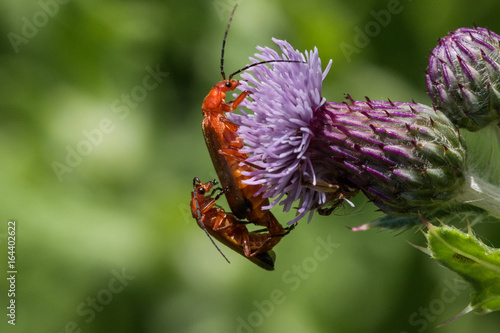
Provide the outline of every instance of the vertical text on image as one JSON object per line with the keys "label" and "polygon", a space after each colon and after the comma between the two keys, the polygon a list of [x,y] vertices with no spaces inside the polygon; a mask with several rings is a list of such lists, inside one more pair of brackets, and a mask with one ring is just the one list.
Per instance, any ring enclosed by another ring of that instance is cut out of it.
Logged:
{"label": "vertical text on image", "polygon": [[7,294],[9,300],[7,308],[7,317],[9,318],[8,323],[11,325],[15,325],[16,319],[16,281],[17,277],[16,260],[16,220],[10,220],[7,224],[7,235],[8,233],[7,242],[7,257],[8,261],[7,278],[9,287]]}

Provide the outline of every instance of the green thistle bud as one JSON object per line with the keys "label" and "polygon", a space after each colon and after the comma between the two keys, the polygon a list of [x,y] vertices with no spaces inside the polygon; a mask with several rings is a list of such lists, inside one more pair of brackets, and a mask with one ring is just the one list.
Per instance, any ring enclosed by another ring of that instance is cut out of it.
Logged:
{"label": "green thistle bud", "polygon": [[438,40],[439,44],[430,54],[428,72],[426,76],[427,84],[427,91],[434,104],[434,106],[443,112],[459,127],[465,128],[471,131],[475,131],[492,124],[500,122],[500,36],[484,28],[461,28]]}
{"label": "green thistle bud", "polygon": [[358,188],[385,213],[400,216],[422,212],[429,213],[438,209],[456,197],[465,183],[466,165],[466,153],[464,144],[460,135],[448,118],[442,113],[422,104],[372,101],[367,102],[337,103],[327,103],[317,112],[311,128],[315,135],[310,144],[309,150],[316,153],[311,158],[312,165],[317,174],[325,175],[323,181],[348,184],[353,188]]}
{"label": "green thistle bud", "polygon": [[465,281],[469,283],[473,291],[470,304],[460,313],[446,323],[459,317],[469,312],[474,311],[481,313],[487,313],[500,310],[500,249],[491,247],[484,244],[480,239],[475,236],[470,227],[467,234],[451,226],[444,225],[438,226],[434,226],[422,218],[429,231],[425,234],[428,246],[424,248],[416,246],[415,247],[427,254],[441,265],[460,275]]}

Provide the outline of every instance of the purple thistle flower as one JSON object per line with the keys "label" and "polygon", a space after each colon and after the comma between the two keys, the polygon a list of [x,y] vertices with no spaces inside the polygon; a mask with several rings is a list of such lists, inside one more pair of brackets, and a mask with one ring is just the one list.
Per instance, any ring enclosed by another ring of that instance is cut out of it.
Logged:
{"label": "purple thistle flower", "polygon": [[438,46],[431,52],[427,76],[427,91],[435,106],[444,113],[458,126],[475,131],[500,121],[500,36],[487,29],[478,27],[474,29],[466,28],[461,28],[440,39]]}
{"label": "purple thistle flower", "polygon": [[283,52],[282,56],[268,47],[257,47],[261,54],[256,54],[257,59],[249,59],[254,62],[281,59],[304,61],[307,63],[274,63],[272,70],[265,66],[258,66],[252,70],[255,77],[246,72],[240,76],[249,82],[242,82],[239,89],[251,91],[253,101],[245,101],[242,105],[250,109],[255,113],[242,116],[233,115],[233,120],[242,124],[238,133],[248,147],[243,152],[252,153],[248,161],[262,167],[253,171],[249,183],[263,185],[260,192],[266,191],[264,197],[278,197],[271,204],[271,208],[288,192],[287,196],[281,203],[287,212],[296,200],[300,200],[297,220],[301,218],[312,208],[325,203],[328,195],[303,186],[301,180],[301,172],[308,175],[315,175],[311,161],[305,153],[314,134],[309,127],[315,111],[326,102],[321,96],[322,82],[331,65],[331,60],[323,74],[317,49],[311,51],[305,56],[285,41],[273,39]]}
{"label": "purple thistle flower", "polygon": [[280,59],[301,60],[307,63],[273,63],[272,67],[258,66],[252,68],[253,76],[249,73],[242,74],[243,82],[240,89],[251,91],[253,101],[247,100],[244,105],[254,113],[232,117],[240,126],[238,133],[247,146],[242,151],[251,155],[247,160],[260,167],[250,173],[249,184],[260,184],[265,197],[276,197],[271,206],[280,200],[286,211],[290,210],[294,202],[299,200],[297,216],[290,224],[316,209],[320,213],[327,214],[361,190],[384,212],[393,215],[406,215],[436,210],[455,197],[465,181],[465,148],[459,133],[444,114],[425,105],[412,103],[370,101],[345,103],[327,103],[321,96],[321,84],[332,62],[323,73],[317,49],[304,55],[293,48],[285,41],[273,40],[282,49],[282,55],[269,48],[257,48],[260,52],[252,62]]}

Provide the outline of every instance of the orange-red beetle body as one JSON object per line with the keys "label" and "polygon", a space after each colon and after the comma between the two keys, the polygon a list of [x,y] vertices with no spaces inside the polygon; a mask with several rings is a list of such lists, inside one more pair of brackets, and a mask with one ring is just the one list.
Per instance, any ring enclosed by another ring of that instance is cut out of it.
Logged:
{"label": "orange-red beetle body", "polygon": [[[225,102],[226,92],[235,89],[239,83],[237,80],[224,80],[215,85],[206,97],[202,105],[203,117],[202,128],[206,144],[219,179],[223,187],[228,189],[226,197],[232,212],[239,218],[246,218],[252,207],[252,203],[248,199],[243,192],[243,188],[247,186],[241,182],[242,178],[241,171],[246,167],[240,168],[239,164],[240,160],[248,157],[237,150],[243,147],[243,142],[236,133],[238,126],[229,120],[224,113],[233,111],[241,101],[248,95],[244,92],[231,104]],[[234,157],[226,155],[227,154],[233,155]]]}
{"label": "orange-red beetle body", "polygon": [[226,92],[234,90],[239,84],[238,80],[222,80],[215,85],[206,97],[202,105],[202,109],[204,117],[202,125],[205,141],[220,182],[223,188],[227,189],[226,198],[233,214],[240,219],[245,218],[259,225],[265,226],[273,233],[283,233],[284,229],[269,210],[263,210],[263,206],[269,205],[269,200],[261,195],[254,196],[261,186],[244,184],[244,180],[250,177],[243,175],[243,171],[252,171],[252,167],[247,164],[239,162],[247,160],[248,155],[238,152],[244,146],[241,139],[236,133],[238,126],[229,120],[223,112],[233,112],[249,93],[243,91],[233,102],[225,103]]}
{"label": "orange-red beetle body", "polygon": [[216,201],[224,191],[218,187],[219,192],[214,198],[213,196],[216,189],[211,193],[208,192],[217,184],[216,180],[205,183],[201,183],[197,177],[193,182],[193,190],[191,200],[191,208],[192,214],[201,228],[206,230],[209,234],[233,250],[244,256],[261,267],[267,270],[274,270],[274,253],[270,250],[293,228],[283,229],[281,234],[273,234],[270,232],[257,231],[249,232],[246,226],[249,222],[238,220],[233,214],[227,213],[221,208],[216,206]]}

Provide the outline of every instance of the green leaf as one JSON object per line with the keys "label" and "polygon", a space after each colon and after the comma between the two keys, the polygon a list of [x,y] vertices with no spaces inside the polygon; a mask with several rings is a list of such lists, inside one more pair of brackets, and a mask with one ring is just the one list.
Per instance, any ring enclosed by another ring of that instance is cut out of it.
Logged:
{"label": "green leaf", "polygon": [[476,237],[470,228],[466,234],[455,227],[444,225],[437,227],[422,219],[429,231],[425,234],[428,244],[427,253],[434,259],[438,261],[441,265],[459,274],[465,281],[469,282],[473,291],[471,298],[471,302],[468,307],[452,320],[471,311],[475,311],[481,313],[487,313],[493,311],[500,310],[500,249],[489,247]]}

